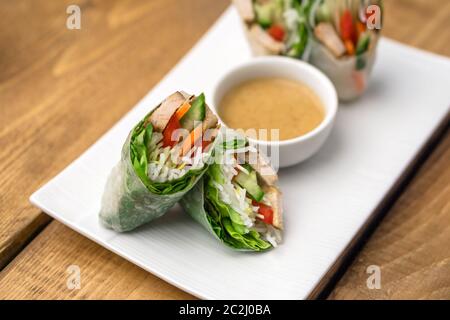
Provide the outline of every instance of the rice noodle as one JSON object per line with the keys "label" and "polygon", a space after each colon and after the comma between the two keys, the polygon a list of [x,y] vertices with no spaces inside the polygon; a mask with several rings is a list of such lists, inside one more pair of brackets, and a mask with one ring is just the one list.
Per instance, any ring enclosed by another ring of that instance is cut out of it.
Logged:
{"label": "rice noodle", "polygon": [[[238,171],[248,172],[247,170],[238,164],[234,154],[225,152],[221,156],[220,160],[222,172],[225,179],[224,183],[220,184],[213,180],[213,184],[219,192],[219,197],[221,201],[228,205],[240,215],[242,222],[249,230],[253,230],[261,234],[262,238],[275,247],[281,242],[281,234],[276,228],[261,221],[265,216],[259,213],[259,206],[254,206],[251,199],[247,196],[246,190],[238,185],[233,180],[234,176],[238,174]],[[261,201],[265,204],[269,205],[265,198]]]}
{"label": "rice noodle", "polygon": [[[203,168],[206,161],[209,155],[205,153],[197,146],[192,147],[185,156],[181,157],[181,147],[179,143],[173,147],[163,147],[162,139],[163,135],[158,132],[154,132],[148,146],[149,153],[148,164],[148,176],[152,181],[159,182],[166,182],[178,179],[185,175],[189,171]],[[193,158],[190,157],[194,154]]]}

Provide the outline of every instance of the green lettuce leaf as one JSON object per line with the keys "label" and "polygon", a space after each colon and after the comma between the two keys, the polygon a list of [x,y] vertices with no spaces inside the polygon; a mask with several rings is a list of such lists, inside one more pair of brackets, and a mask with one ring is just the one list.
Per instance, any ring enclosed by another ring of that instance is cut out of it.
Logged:
{"label": "green lettuce leaf", "polygon": [[[137,124],[129,134],[122,148],[121,159],[111,172],[106,183],[99,215],[100,222],[105,226],[119,232],[130,231],[162,216],[172,207],[196,184],[207,169],[208,163],[202,169],[190,170],[181,178],[163,183],[151,181],[148,177],[148,163],[149,155],[147,147],[152,138],[153,128],[147,120],[151,113],[149,113],[144,119]],[[210,150],[210,156],[214,150],[214,145]]]}
{"label": "green lettuce leaf", "polygon": [[219,191],[214,183],[222,184],[225,180],[219,164],[212,164],[202,179],[194,188],[183,197],[180,203],[184,210],[226,245],[234,249],[248,251],[262,251],[272,248],[271,244],[260,237],[259,233],[246,228],[237,212],[227,204],[220,200]]}
{"label": "green lettuce leaf", "polygon": [[148,149],[147,147],[153,132],[153,128],[150,123],[146,124],[146,119],[152,114],[148,114],[133,130],[130,142],[130,158],[136,173],[148,190],[155,194],[162,195],[166,195],[179,192],[191,187],[196,181],[199,175],[203,175],[207,168],[206,164],[203,168],[189,171],[183,176],[177,179],[165,182],[156,182],[151,180],[148,176]]}
{"label": "green lettuce leaf", "polygon": [[259,251],[267,249],[271,247],[271,244],[260,238],[259,232],[248,230],[243,223],[239,213],[235,211],[232,207],[220,200],[219,191],[213,182],[214,181],[219,184],[225,180],[219,164],[213,164],[204,176],[205,192],[205,201],[208,207],[213,209],[213,213],[208,215],[208,219],[211,221],[215,216],[214,222],[215,230],[220,226],[220,234],[216,234],[224,243],[237,249],[247,249],[255,251]]}

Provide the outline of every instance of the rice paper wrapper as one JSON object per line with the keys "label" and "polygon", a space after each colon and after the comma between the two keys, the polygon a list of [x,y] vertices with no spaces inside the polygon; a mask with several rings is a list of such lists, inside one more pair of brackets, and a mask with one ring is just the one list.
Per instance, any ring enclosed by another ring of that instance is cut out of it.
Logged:
{"label": "rice paper wrapper", "polygon": [[[264,56],[279,55],[288,56],[281,53],[277,53],[267,48],[258,38],[255,34],[250,31],[253,26],[259,24],[255,21],[250,22],[246,21],[240,15],[241,21],[241,26],[247,40],[250,49],[253,56]],[[309,61],[312,49],[311,36],[310,30],[308,30],[308,37],[307,41],[306,46],[300,58],[296,58],[305,61]]]}
{"label": "rice paper wrapper", "polygon": [[[261,43],[249,30],[249,25],[242,21],[242,24],[248,44],[250,48],[253,55],[257,57],[260,56],[265,56],[278,55],[287,56],[282,54],[277,54],[272,51],[268,49],[263,45]],[[299,59],[308,62],[310,59],[312,49],[311,34],[308,39],[306,47],[302,55]]]}
{"label": "rice paper wrapper", "polygon": [[230,248],[236,251],[250,252],[250,249],[246,249],[236,248],[228,244],[218,237],[218,236],[214,231],[207,217],[208,215],[205,209],[204,181],[203,179],[202,179],[180,200],[180,204],[185,211],[197,222],[201,225],[220,242]]}
{"label": "rice paper wrapper", "polygon": [[205,209],[205,199],[204,180],[203,178],[180,200],[180,204],[185,211],[198,223],[204,227],[216,239],[227,247],[233,249],[234,251],[249,252],[264,252],[273,249],[273,247],[269,247],[266,249],[258,250],[258,251],[245,248],[237,248],[231,245],[224,241],[216,234],[211,225],[208,219],[208,214]]}
{"label": "rice paper wrapper", "polygon": [[[378,37],[374,37],[375,42],[369,51],[359,56],[346,57],[338,59],[324,46],[316,40],[312,40],[312,48],[310,62],[311,63],[327,75],[335,86],[340,100],[343,101],[350,101],[355,99],[364,94],[368,87],[370,77],[376,57]],[[364,62],[364,67],[358,67],[358,63]]]}
{"label": "rice paper wrapper", "polygon": [[[330,50],[321,43],[311,30],[311,54],[309,62],[327,75],[335,86],[340,100],[345,101],[355,100],[364,94],[368,87],[371,74],[376,58],[378,43],[380,36],[380,30],[366,30],[370,32],[370,40],[369,49],[362,54],[354,56],[346,56],[338,58],[332,54]],[[346,6],[350,6],[350,10],[357,10],[364,5],[377,5],[381,7],[381,14],[383,14],[383,0],[368,0],[364,1],[354,0],[350,0],[343,4]],[[309,20],[309,24],[312,31],[316,26],[315,19],[320,1],[316,1],[310,13]],[[336,3],[337,8],[344,3]],[[331,12],[334,16],[339,12]]]}
{"label": "rice paper wrapper", "polygon": [[160,217],[179,201],[198,181],[207,169],[207,163],[195,178],[184,190],[171,194],[162,195],[153,193],[147,188],[136,173],[131,161],[130,152],[130,141],[133,130],[129,135],[122,149],[121,161],[113,168],[108,178],[102,199],[102,205],[99,217],[101,223],[106,227],[119,232],[123,232],[130,231],[140,226]]}
{"label": "rice paper wrapper", "polygon": [[207,217],[207,213],[205,209],[204,181],[202,179],[181,199],[180,204],[185,211],[197,222],[200,224],[207,230],[217,239],[220,241],[222,241],[216,234],[213,229]]}
{"label": "rice paper wrapper", "polygon": [[[272,249],[273,245],[268,243],[265,239],[260,238],[257,240],[253,238],[252,240],[248,239],[245,241],[245,245],[238,240],[236,240],[236,237],[230,234],[230,230],[223,224],[221,222],[221,226],[217,225],[217,221],[214,222],[210,211],[215,209],[210,208],[211,204],[208,202],[219,200],[207,199],[206,197],[209,192],[207,188],[211,187],[209,184],[208,179],[213,179],[214,173],[211,173],[212,167],[209,167],[207,172],[197,184],[180,200],[180,204],[183,209],[187,213],[197,222],[201,225],[219,241],[226,246],[236,251],[251,252],[263,252]],[[220,156],[222,150],[216,148],[214,158],[215,156],[216,163],[211,166],[221,164],[217,160]],[[218,139],[216,146],[220,148],[222,141],[223,136]],[[269,187],[277,189],[276,183],[270,183]],[[228,206],[225,202],[221,206]],[[229,216],[225,216],[229,219],[234,220]],[[236,234],[236,229],[232,231]],[[261,242],[266,243],[262,246]],[[228,233],[228,237],[224,235]]]}

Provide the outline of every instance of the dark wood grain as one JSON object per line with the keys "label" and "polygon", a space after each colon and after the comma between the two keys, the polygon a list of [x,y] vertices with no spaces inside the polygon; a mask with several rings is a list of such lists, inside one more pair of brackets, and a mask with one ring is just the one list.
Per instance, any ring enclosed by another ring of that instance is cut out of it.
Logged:
{"label": "dark wood grain", "polygon": [[[51,219],[27,201],[31,193],[66,166],[104,133],[148,92],[192,46],[217,18],[227,5],[227,1],[188,0],[117,1],[43,1],[0,1],[0,98],[0,168],[2,172],[0,179],[0,269],[5,266]],[[117,258],[82,237],[65,242],[73,249],[66,252],[73,253],[73,259],[58,253],[62,248],[59,244],[67,234],[76,236],[56,222],[52,223],[23,253],[36,247],[43,264],[37,269],[49,271],[48,262],[60,265],[51,272],[38,277],[30,270],[29,286],[20,286],[19,290],[4,290],[8,285],[0,284],[0,295],[44,296],[51,292],[45,288],[66,270],[65,260],[76,261],[84,257],[95,264],[95,258],[101,258],[100,250],[113,265]],[[143,282],[145,287],[161,284],[164,288],[155,292],[173,291],[171,286],[120,259],[120,268],[124,265],[123,274],[129,277],[134,269],[142,276],[135,279],[140,284],[142,279],[152,279]],[[74,2],[82,8],[82,30],[67,30],[66,25],[66,7]],[[45,256],[38,251],[42,246],[37,242],[45,238],[54,240],[56,247],[45,245],[49,250]],[[19,268],[11,268],[16,272],[25,271],[27,263]],[[33,255],[29,262],[33,265],[39,260]],[[178,292],[173,297],[187,297],[184,293]],[[10,267],[1,273],[1,277],[9,273]],[[10,266],[15,266],[18,257]],[[101,279],[96,285],[104,283]],[[101,296],[102,288],[98,292]]]}
{"label": "dark wood grain", "polygon": [[121,1],[78,1],[82,12],[82,30],[67,30],[66,25],[66,7],[71,1],[0,1],[0,122],[0,241],[0,270],[27,242],[34,233],[51,220],[27,201],[31,193],[70,163],[95,141],[119,119],[155,85],[202,35],[226,7],[227,1],[187,0]]}
{"label": "dark wood grain", "polygon": [[[77,233],[57,222],[52,222],[21,254],[0,273],[0,299],[158,299],[193,299],[193,297],[123,259],[115,254],[92,242]],[[66,286],[71,274],[69,266],[78,266],[80,270],[80,290],[71,290]]]}
{"label": "dark wood grain", "polygon": [[[450,223],[450,183],[450,133],[447,133],[445,138],[420,170],[417,175],[409,185],[407,190],[396,203],[351,265],[343,277],[338,283],[328,299],[450,299]],[[368,266],[380,266],[381,285],[379,289],[371,289],[367,286],[366,282],[370,275],[367,271]]]}
{"label": "dark wood grain", "polygon": [[[18,0],[0,1],[0,123],[0,267],[7,265],[0,273],[0,298],[53,298],[76,299],[107,298],[151,299],[192,297],[106,250],[55,221],[51,222],[47,216],[29,204],[28,196],[72,161],[105,132],[155,85],[201,36],[228,5],[227,0],[71,1]],[[330,298],[401,298],[405,297],[438,298],[448,297],[449,254],[448,249],[449,193],[448,136],[425,165],[335,289]],[[445,55],[450,55],[449,39],[450,2],[446,0],[387,0],[385,34],[398,40]],[[364,289],[367,275],[364,271],[367,264],[380,264],[383,274],[383,290],[375,292]],[[65,29],[66,8],[69,3],[78,3],[82,9],[82,29],[78,31]],[[80,290],[67,290],[67,267],[73,264],[80,266],[82,286]]]}
{"label": "dark wood grain", "polygon": [[[450,299],[450,220],[450,134],[446,133],[439,146],[432,154],[408,186],[403,194],[390,211],[332,291],[329,299]],[[440,0],[386,0],[385,35],[418,47],[450,57],[450,24],[450,1]],[[367,267],[374,265],[381,267],[381,289],[369,289],[366,284],[368,276]],[[443,130],[448,129],[448,122],[445,122]]]}

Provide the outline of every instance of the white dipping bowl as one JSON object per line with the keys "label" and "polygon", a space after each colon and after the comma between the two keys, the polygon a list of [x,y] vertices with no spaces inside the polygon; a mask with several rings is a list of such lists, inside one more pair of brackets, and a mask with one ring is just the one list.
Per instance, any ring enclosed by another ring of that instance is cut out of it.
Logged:
{"label": "white dipping bowl", "polygon": [[[288,167],[299,163],[309,158],[319,150],[328,137],[332,129],[337,112],[338,106],[338,99],[336,89],[328,78],[320,71],[314,67],[304,62],[290,58],[273,56],[255,58],[232,69],[219,79],[213,91],[212,99],[218,115],[220,119],[221,112],[220,107],[222,98],[228,91],[242,83],[253,79],[270,77],[290,79],[304,84],[314,91],[316,95],[320,98],[325,113],[325,117],[318,127],[304,135],[289,140],[271,141],[249,139],[257,143],[263,151],[277,146],[279,151],[278,167]],[[277,161],[272,160],[276,168],[277,166]],[[227,124],[219,120],[226,126]]]}

